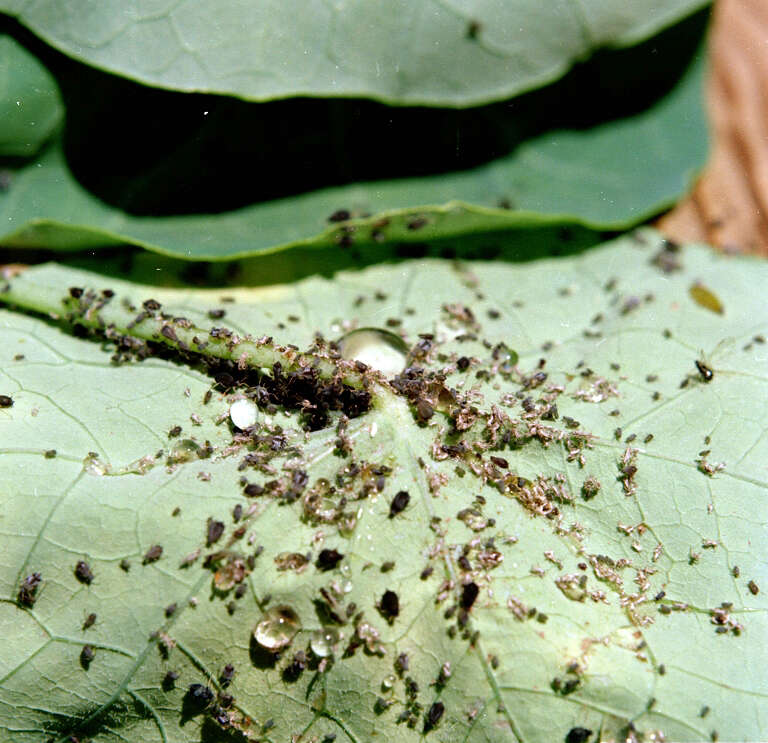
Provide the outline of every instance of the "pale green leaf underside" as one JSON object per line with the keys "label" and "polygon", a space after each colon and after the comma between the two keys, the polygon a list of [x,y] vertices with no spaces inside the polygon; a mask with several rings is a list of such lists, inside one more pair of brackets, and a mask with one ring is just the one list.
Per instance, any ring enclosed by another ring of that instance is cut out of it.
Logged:
{"label": "pale green leaf underside", "polygon": [[[105,713],[86,733],[100,741],[212,741],[215,722],[181,718],[183,691],[232,663],[237,672],[231,687],[237,709],[253,718],[254,739],[269,718],[275,723],[264,739],[281,742],[306,729],[308,739],[407,741],[421,738],[423,720],[412,730],[397,721],[407,694],[399,677],[390,693],[381,688],[399,653],[406,652],[424,711],[439,698],[446,711],[428,741],[504,741],[562,741],[573,726],[589,728],[610,741],[629,720],[643,733],[661,729],[670,741],[702,741],[715,729],[723,740],[759,741],[768,735],[766,518],[768,346],[752,338],[768,331],[765,302],[756,288],[768,283],[768,265],[687,246],[680,256],[685,270],[663,275],[651,262],[660,238],[648,231],[639,242],[630,236],[576,258],[540,261],[526,265],[413,261],[260,290],[185,291],[144,288],[50,265],[27,271],[2,297],[51,308],[71,285],[111,289],[138,302],[152,295],[171,313],[208,328],[207,308],[227,308],[219,325],[307,347],[316,331],[337,338],[343,324],[382,327],[394,317],[410,344],[426,331],[455,337],[443,304],[460,302],[474,310],[478,340],[445,340],[432,368],[450,367],[453,354],[477,359],[468,372],[449,374],[448,385],[478,386],[478,408],[486,410],[519,384],[474,377],[492,358],[481,340],[506,343],[520,354],[519,369],[531,374],[545,356],[546,384],[527,393],[537,400],[548,384],[566,386],[557,401],[561,419],[541,423],[564,430],[567,415],[597,437],[582,470],[558,444],[497,451],[521,477],[561,474],[574,502],[559,504],[563,521],[532,516],[515,497],[501,494],[469,472],[457,477],[455,460],[433,460],[431,445],[447,422],[439,412],[422,428],[400,398],[384,394],[373,410],[349,424],[354,459],[392,466],[384,490],[352,504],[363,509],[352,536],[299,521],[300,506],[262,498],[240,548],[247,553],[264,546],[232,617],[199,564],[180,570],[180,558],[204,544],[206,518],[220,518],[232,533],[231,509],[243,499],[238,478],[260,483],[272,477],[238,469],[243,452],[223,457],[232,433],[215,419],[228,408],[222,394],[201,404],[211,380],[192,368],[157,359],[113,367],[102,344],[70,336],[49,322],[6,309],[0,315],[0,393],[13,396],[13,407],[0,410],[0,478],[2,494],[0,577],[0,737],[24,743],[75,733],[73,721]],[[291,684],[280,675],[319,624],[313,601],[334,581],[381,634],[385,655],[338,656],[324,675],[308,668]],[[249,634],[262,615],[256,601],[270,593],[270,606],[288,602],[299,614],[304,629],[274,668],[257,668],[249,656]],[[311,478],[332,477],[348,462],[333,455],[335,427],[305,435],[291,433],[297,418],[277,414]],[[443,580],[463,574],[460,559],[464,545],[480,592],[468,622],[477,642],[447,635],[457,588],[436,604]],[[180,465],[170,473],[161,462],[142,475],[126,472],[131,463],[169,447],[168,430],[174,426],[217,449],[212,458]],[[280,551],[317,553],[322,546],[344,552],[343,571],[277,572],[273,558]],[[613,437],[616,426],[637,435],[637,494],[626,496],[616,469],[627,446]],[[628,559],[620,591],[577,565],[597,555]],[[568,600],[554,580],[570,573],[587,575],[587,589],[605,591],[605,602]],[[497,523],[475,534],[456,515],[480,494],[487,500],[482,512]],[[32,610],[15,604],[20,578],[39,570],[46,581]],[[722,317],[694,304],[687,291],[696,279],[714,291],[726,307]],[[594,383],[597,374],[615,384],[619,395],[596,405],[571,396]],[[716,633],[708,611],[732,601],[731,618],[745,627],[740,636]],[[402,612],[390,627],[373,607],[387,588],[398,592]],[[574,661],[584,669],[577,689],[566,696],[550,688]],[[507,603],[511,596],[547,615],[548,622],[516,620]],[[477,553],[492,535],[504,562],[485,571]],[[149,634],[160,628],[177,642],[164,661]],[[402,488],[412,494],[408,509],[388,519],[391,497]],[[726,468],[708,478],[695,461],[703,449]],[[72,571],[80,558],[89,561],[96,578],[90,586],[79,584]],[[111,476],[82,469],[87,451],[111,466]],[[417,457],[447,481],[433,496]],[[585,476],[597,476],[603,487],[592,501],[580,497]],[[160,561],[142,567],[140,558],[153,543],[165,547]],[[705,384],[693,364],[703,351],[715,378]],[[87,673],[77,662],[84,641],[96,649]],[[181,673],[174,690],[162,690],[161,681],[170,668]],[[446,661],[452,668],[444,687],[431,686]],[[663,615],[658,606],[688,603],[689,610]],[[645,599],[632,611],[620,604],[633,594]],[[584,528],[582,545],[568,530],[577,521]],[[92,629],[80,630],[88,612],[99,614]],[[395,702],[380,714],[375,711],[378,696]],[[162,610],[174,601],[180,607],[170,620]],[[428,524],[441,516],[442,539]],[[435,570],[425,581],[418,576],[427,564]],[[133,563],[127,574],[118,567],[124,557]],[[520,417],[520,401],[504,412]],[[756,596],[747,589],[751,579],[762,589]],[[285,460],[272,460],[279,478]],[[222,294],[238,301],[220,305]],[[636,584],[642,569],[648,585]]]}
{"label": "pale green leaf underside", "polygon": [[0,34],[0,156],[28,157],[35,154],[39,148],[49,137],[64,115],[57,85],[51,75],[39,61],[10,37]]}
{"label": "pale green leaf underside", "polygon": [[370,0],[343,2],[285,0],[251,3],[234,0],[131,3],[114,0],[95,3],[84,0],[3,0],[0,9],[11,14],[51,44],[81,61],[150,85],[177,90],[222,93],[256,101],[293,96],[362,96],[400,104],[465,106],[506,98],[557,79],[574,63],[601,46],[630,44],[645,38],[707,4],[704,0],[643,0],[621,5],[603,0],[559,0],[542,5],[534,0],[463,2],[441,0],[377,2]]}
{"label": "pale green leaf underside", "polygon": [[[623,229],[648,217],[674,202],[687,188],[707,156],[707,132],[702,100],[703,54],[665,96],[647,110],[590,128],[548,132],[520,145],[509,155],[473,170],[445,175],[355,184],[268,202],[217,215],[154,218],[132,216],[105,204],[82,188],[70,173],[59,147],[54,146],[27,167],[15,173],[10,189],[0,193],[0,241],[7,246],[71,250],[129,243],[181,258],[217,260],[260,254],[294,246],[333,247],[342,239],[344,227],[328,225],[327,218],[340,208],[352,211],[350,238],[356,243],[378,239],[394,242],[417,242],[465,234],[574,221],[598,229]],[[510,200],[516,211],[497,208],[501,199]]]}

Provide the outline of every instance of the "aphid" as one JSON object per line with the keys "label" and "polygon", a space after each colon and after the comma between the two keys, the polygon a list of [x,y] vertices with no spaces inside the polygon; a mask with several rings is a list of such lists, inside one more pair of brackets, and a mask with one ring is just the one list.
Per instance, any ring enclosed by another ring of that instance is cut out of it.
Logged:
{"label": "aphid", "polygon": [[172,517],[176,517],[180,515],[181,513],[181,508],[178,506],[176,506],[171,513]]}
{"label": "aphid", "polygon": [[208,317],[211,319],[220,319],[224,317],[227,312],[223,309],[213,309],[208,311]]}
{"label": "aphid", "polygon": [[197,683],[189,685],[186,696],[186,699],[191,706],[200,710],[204,709],[214,700],[214,692],[208,687],[202,684]]}
{"label": "aphid", "polygon": [[159,560],[162,555],[163,551],[162,546],[157,544],[151,546],[147,551],[144,556],[142,562],[145,565]]}
{"label": "aphid", "polygon": [[666,674],[666,668],[664,664],[660,664],[657,669],[660,676],[661,674],[662,676]]}
{"label": "aphid", "polygon": [[97,617],[97,613],[90,613],[85,619],[82,626],[82,630],[84,631],[91,627],[96,621]]}
{"label": "aphid", "polygon": [[178,338],[174,329],[171,325],[165,324],[161,329],[161,333],[164,337],[173,342],[178,342]]}
{"label": "aphid", "polygon": [[231,664],[227,664],[223,668],[219,678],[222,688],[227,688],[230,684],[235,674],[235,667]]}
{"label": "aphid", "polygon": [[10,396],[6,395],[0,395],[0,408],[7,408],[13,406],[13,400]]}
{"label": "aphid", "polygon": [[124,558],[120,561],[119,565],[121,569],[125,572],[128,572],[130,569],[130,561]]}
{"label": "aphid", "polygon": [[78,561],[74,571],[76,578],[83,584],[90,585],[93,580],[94,576],[89,565],[84,561]]}
{"label": "aphid", "polygon": [[157,311],[161,309],[161,304],[153,299],[148,299],[143,302],[143,307],[147,310],[151,312]]}
{"label": "aphid", "polygon": [[390,505],[389,518],[392,518],[403,511],[408,505],[410,501],[410,496],[408,492],[400,490],[394,497]]}
{"label": "aphid", "polygon": [[391,624],[400,613],[399,599],[396,593],[390,590],[386,590],[383,594],[377,607],[381,615]]}
{"label": "aphid", "polygon": [[406,225],[408,230],[415,231],[420,229],[427,225],[428,221],[424,216],[418,216],[420,217],[415,217],[409,220]]}
{"label": "aphid", "polygon": [[95,652],[92,646],[87,644],[83,646],[80,655],[80,664],[86,672],[89,667],[95,656]]}
{"label": "aphid", "polygon": [[592,734],[592,730],[580,727],[574,727],[566,735],[565,743],[586,743]]}
{"label": "aphid", "polygon": [[740,570],[739,566],[734,566],[731,571],[734,578],[738,578],[740,575]]}
{"label": "aphid", "polygon": [[211,389],[208,389],[204,395],[203,402],[203,404],[207,405],[210,401],[212,397],[212,393],[213,394]]}
{"label": "aphid", "polygon": [[245,495],[249,497],[254,497],[262,495],[264,492],[264,486],[254,483],[247,485],[244,489]]}
{"label": "aphid", "polygon": [[472,582],[464,585],[462,591],[460,602],[461,607],[466,610],[471,609],[479,593],[479,588],[476,583]]}
{"label": "aphid", "polygon": [[696,360],[695,363],[697,369],[700,375],[705,382],[709,382],[713,379],[714,373],[706,364],[699,360]]}
{"label": "aphid", "polygon": [[385,573],[391,571],[395,566],[395,562],[393,561],[387,561],[382,564],[380,568],[381,572]]}
{"label": "aphid", "polygon": [[646,444],[651,442],[653,440],[654,436],[653,434],[648,434],[644,439],[644,443]]}
{"label": "aphid", "polygon": [[416,411],[420,422],[425,422],[429,420],[434,414],[434,409],[428,401],[424,400],[419,400],[416,405]]}
{"label": "aphid", "polygon": [[84,292],[84,288],[74,287],[69,287],[69,295],[73,298],[78,299],[82,296]]}
{"label": "aphid", "polygon": [[220,539],[223,534],[225,527],[223,522],[209,518],[207,524],[207,538],[206,536],[207,546],[209,547]]}
{"label": "aphid", "polygon": [[456,363],[458,370],[464,371],[470,366],[470,362],[469,357],[463,356],[458,359]]}
{"label": "aphid", "polygon": [[349,210],[344,208],[334,211],[328,218],[328,222],[334,223],[339,222],[347,221],[351,218],[351,214]]}
{"label": "aphid", "polygon": [[654,600],[656,601],[660,601],[662,599],[666,596],[666,592],[662,590],[661,590],[654,596]]}
{"label": "aphid", "polygon": [[245,583],[241,583],[236,587],[234,595],[237,600],[243,597],[247,591],[247,586]]}
{"label": "aphid", "polygon": [[497,466],[503,469],[509,469],[509,464],[507,460],[501,457],[495,456],[490,456],[491,461]]}
{"label": "aphid", "polygon": [[759,591],[759,587],[757,583],[753,580],[750,580],[747,585],[747,586],[749,590],[752,595],[758,595]]}
{"label": "aphid", "polygon": [[178,679],[180,674],[176,671],[170,669],[165,675],[161,683],[163,690],[168,691],[172,690],[174,688],[176,680]]}
{"label": "aphid", "polygon": [[236,523],[241,519],[243,510],[242,505],[238,503],[233,509],[233,519]]}
{"label": "aphid", "polygon": [[47,459],[51,459],[56,457],[57,455],[57,450],[53,449],[49,449],[51,450],[46,450],[44,453],[44,457]]}
{"label": "aphid", "polygon": [[172,603],[165,607],[164,611],[166,618],[170,618],[175,612],[177,608],[177,604],[176,603]]}
{"label": "aphid", "polygon": [[429,578],[432,574],[434,572],[434,568],[430,565],[429,565],[424,568],[420,574],[420,579],[425,580]]}
{"label": "aphid", "polygon": [[636,439],[636,434],[633,433],[633,434],[628,435],[625,439],[625,443],[630,443]]}
{"label": "aphid", "polygon": [[425,716],[424,725],[424,733],[427,733],[436,727],[443,715],[445,710],[445,707],[443,703],[438,701],[433,703],[430,707]]}
{"label": "aphid", "polygon": [[18,603],[23,606],[32,607],[37,599],[36,593],[38,588],[42,581],[42,575],[38,572],[34,572],[22,581],[18,594]]}
{"label": "aphid", "polygon": [[183,428],[179,425],[175,425],[177,426],[172,427],[169,432],[168,435],[169,438],[174,438],[178,437],[181,433]]}
{"label": "aphid", "polygon": [[318,569],[324,571],[330,570],[336,567],[339,562],[343,559],[344,555],[336,550],[334,549],[324,549],[321,550],[315,563]]}
{"label": "aphid", "polygon": [[401,652],[398,656],[394,662],[394,666],[397,673],[402,676],[403,673],[409,669],[409,659],[407,654]]}

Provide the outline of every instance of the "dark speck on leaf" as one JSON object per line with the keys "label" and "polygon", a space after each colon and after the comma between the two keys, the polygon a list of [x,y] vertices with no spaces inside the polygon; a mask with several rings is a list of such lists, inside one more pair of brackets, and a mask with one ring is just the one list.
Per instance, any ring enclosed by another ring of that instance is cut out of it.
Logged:
{"label": "dark speck on leaf", "polygon": [[397,594],[390,590],[386,590],[382,596],[378,608],[381,615],[391,624],[398,615],[400,612],[399,600]]}
{"label": "dark speck on leaf", "polygon": [[710,382],[713,378],[714,374],[712,370],[706,365],[702,362],[696,359],[695,364],[697,369],[700,375],[705,382]]}
{"label": "dark speck on leaf", "polygon": [[68,290],[71,297],[77,299],[82,296],[84,292],[83,288],[76,287],[72,287]]}
{"label": "dark speck on leaf", "polygon": [[425,716],[424,727],[424,733],[428,733],[437,726],[445,711],[445,707],[443,703],[438,701],[433,703],[430,707]]}
{"label": "dark speck on leaf", "polygon": [[463,586],[460,604],[463,609],[469,610],[473,605],[479,593],[479,588],[476,583],[471,582]]}
{"label": "dark speck on leaf", "polygon": [[410,501],[410,496],[408,492],[404,491],[399,491],[393,499],[390,505],[389,517],[392,518],[404,510],[408,505]]}
{"label": "dark speck on leaf", "polygon": [[89,667],[95,656],[94,649],[89,645],[84,645],[80,654],[80,664],[84,670],[88,670]]}
{"label": "dark speck on leaf", "polygon": [[421,422],[425,422],[429,420],[434,414],[434,410],[431,404],[425,400],[419,400],[416,406],[417,412],[418,417]]}
{"label": "dark speck on leaf", "polygon": [[173,689],[176,681],[179,677],[179,673],[177,671],[169,670],[165,675],[162,681],[162,687],[164,691],[169,691]]}
{"label": "dark speck on leaf", "polygon": [[339,209],[334,212],[328,217],[328,221],[333,223],[338,222],[342,222],[350,219],[351,215],[350,211],[346,209]]}
{"label": "dark speck on leaf", "polygon": [[220,539],[223,534],[225,527],[223,522],[215,520],[209,518],[207,525],[207,545],[209,547]]}
{"label": "dark speck on leaf", "polygon": [[331,570],[336,567],[339,562],[343,559],[344,555],[336,550],[334,549],[322,549],[320,552],[316,561],[317,568],[323,571]]}
{"label": "dark speck on leaf", "polygon": [[187,692],[185,701],[192,707],[202,710],[208,706],[212,701],[214,697],[213,691],[208,687],[202,684],[197,683],[190,685]]}
{"label": "dark speck on leaf", "polygon": [[574,727],[566,734],[565,743],[586,743],[592,734],[592,730],[580,727]]}
{"label": "dark speck on leaf", "polygon": [[75,575],[78,580],[86,585],[90,585],[93,580],[94,576],[89,565],[84,561],[78,561],[75,568]]}
{"label": "dark speck on leaf", "polygon": [[7,408],[13,406],[13,400],[10,396],[6,395],[0,395],[0,408]]}
{"label": "dark speck on leaf", "polygon": [[143,558],[142,563],[145,565],[159,560],[163,553],[163,549],[161,545],[153,545],[148,549]]}

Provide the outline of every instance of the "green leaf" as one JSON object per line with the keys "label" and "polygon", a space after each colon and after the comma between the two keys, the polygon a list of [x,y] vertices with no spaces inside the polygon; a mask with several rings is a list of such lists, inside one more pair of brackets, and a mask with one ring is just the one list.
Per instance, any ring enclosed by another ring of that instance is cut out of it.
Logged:
{"label": "green leaf", "polygon": [[[302,731],[308,739],[407,741],[420,739],[448,741],[562,741],[576,727],[593,731],[589,741],[623,739],[630,723],[638,736],[678,741],[759,740],[766,738],[766,522],[766,306],[756,287],[768,282],[766,263],[666,243],[649,230],[581,255],[517,265],[484,262],[412,261],[259,289],[180,290],[134,284],[51,264],[14,278],[0,297],[15,308],[0,313],[1,392],[13,401],[0,409],[3,552],[0,562],[0,632],[7,642],[0,659],[0,732],[20,743],[77,735],[103,741],[287,740]],[[321,344],[308,352],[321,373],[285,377],[309,358],[267,338],[304,348],[354,327],[387,327],[403,335],[425,375],[401,377],[393,386],[349,364],[338,367],[352,388],[366,379],[372,407],[339,427],[339,411],[321,426],[322,406],[354,397],[353,388],[329,398],[319,380],[339,365]],[[302,627],[277,658],[251,638],[267,609],[288,606]],[[203,556],[224,549],[226,559],[259,554],[244,580],[246,595],[217,591]],[[238,434],[226,423],[229,403],[246,392],[261,402],[254,438]],[[149,358],[123,340],[118,365],[109,361],[130,320],[133,338],[154,339]],[[697,281],[719,297],[722,315],[697,305],[688,292]],[[114,340],[68,333],[56,315],[101,328]],[[332,658],[323,659],[323,627],[343,634]],[[284,364],[277,380],[251,375],[277,358]],[[225,524],[223,537],[206,547],[216,520]],[[237,337],[203,331],[212,324],[229,327]],[[176,352],[180,341],[195,350],[206,340],[202,355]],[[411,496],[403,509],[391,505],[401,489]],[[204,710],[204,692],[190,684],[205,684],[215,697]],[[259,382],[256,388],[237,387],[239,378]],[[213,372],[220,381],[207,405]],[[227,738],[215,716],[230,721]]]}
{"label": "green leaf", "polygon": [[399,104],[463,106],[503,99],[555,80],[598,47],[636,43],[707,4],[704,0],[639,0],[620,9],[601,0],[577,4],[561,1],[542,7],[530,0],[483,2],[469,8],[462,3],[429,1],[416,4],[401,0],[384,5],[370,0],[340,5],[280,0],[255,4],[224,0],[215,3],[192,0],[169,6],[153,4],[126,9],[122,3],[47,0],[30,4],[21,0],[3,0],[1,8],[57,48],[81,61],[150,85],[182,91],[223,93],[254,101],[302,95],[368,97]]}
{"label": "green leaf", "polygon": [[[707,154],[707,129],[701,105],[704,58],[700,54],[668,92],[649,107],[585,128],[576,120],[565,128],[548,130],[522,141],[505,156],[470,170],[439,175],[353,184],[265,202],[221,214],[162,217],[136,217],[104,203],[82,187],[71,173],[59,146],[53,146],[36,161],[17,171],[12,187],[0,195],[0,224],[7,226],[0,239],[7,247],[37,247],[72,250],[128,243],[173,256],[201,260],[221,260],[295,247],[310,248],[376,242],[419,242],[458,235],[569,223],[600,230],[625,228],[672,204],[687,188]],[[488,111],[514,139],[515,132],[535,126],[542,109],[530,103],[519,120],[497,111]],[[328,217],[342,208],[351,211],[351,222],[329,224]],[[179,187],[177,170],[172,168],[173,177],[161,185],[165,194]],[[499,208],[500,199],[508,201],[516,210]],[[562,107],[558,100],[548,100],[548,109]],[[198,159],[187,158],[196,171]],[[143,187],[141,183],[127,190],[131,193]]]}
{"label": "green leaf", "polygon": [[16,156],[27,157],[35,154],[43,143],[47,140],[62,119],[63,109],[56,83],[41,63],[9,36],[0,33],[0,156]]}

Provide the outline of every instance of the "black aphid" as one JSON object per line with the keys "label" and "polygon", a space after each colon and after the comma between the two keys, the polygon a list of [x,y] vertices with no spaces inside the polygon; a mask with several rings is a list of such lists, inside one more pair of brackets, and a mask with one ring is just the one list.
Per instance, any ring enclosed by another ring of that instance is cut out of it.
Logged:
{"label": "black aphid", "polygon": [[42,575],[38,572],[34,572],[23,580],[19,589],[18,596],[18,601],[20,605],[29,607],[33,606],[37,598],[37,590],[42,581]]}
{"label": "black aphid", "polygon": [[210,401],[212,397],[212,390],[208,389],[206,392],[203,399],[203,404],[207,405]]}
{"label": "black aphid", "polygon": [[169,438],[175,438],[179,436],[182,432],[182,427],[179,425],[175,425],[177,426],[172,427],[169,432],[168,435]]}
{"label": "black aphid", "polygon": [[179,673],[173,670],[169,670],[165,675],[161,683],[162,687],[164,691],[169,691],[173,689],[176,681],[179,677]]}
{"label": "black aphid", "polygon": [[0,408],[7,408],[13,406],[13,400],[10,396],[2,394],[4,395],[0,395]]}
{"label": "black aphid", "polygon": [[434,409],[428,401],[424,400],[419,400],[416,405],[416,410],[418,418],[421,422],[425,422],[429,420],[434,414]]}
{"label": "black aphid", "polygon": [[462,608],[468,610],[472,607],[479,593],[479,588],[476,583],[472,582],[464,585],[462,591],[460,603]]}
{"label": "black aphid", "polygon": [[251,497],[256,497],[262,495],[264,492],[264,488],[261,484],[251,483],[244,488],[244,492],[246,496]]}
{"label": "black aphid", "polygon": [[69,295],[73,298],[77,299],[81,297],[84,292],[84,288],[74,287],[70,287],[69,290]]}
{"label": "black aphid", "polygon": [[350,219],[351,215],[350,211],[342,208],[335,211],[328,217],[328,222],[334,223],[337,222],[342,222]]}
{"label": "black aphid", "polygon": [[207,524],[207,546],[209,547],[220,539],[223,534],[225,527],[223,522],[215,520],[209,518]]}
{"label": "black aphid", "polygon": [[398,615],[400,612],[399,599],[396,593],[390,590],[386,590],[381,597],[378,607],[380,614],[391,624]]}
{"label": "black aphid", "polygon": [[709,367],[699,360],[696,360],[695,363],[697,369],[700,375],[705,382],[709,382],[713,379],[714,373]]}
{"label": "black aphid", "polygon": [[321,550],[315,563],[318,569],[325,571],[335,568],[339,562],[343,559],[344,555],[336,550],[334,549],[325,549]]}
{"label": "black aphid", "polygon": [[507,460],[501,457],[495,456],[490,456],[491,461],[497,466],[503,469],[509,469],[509,464]]}
{"label": "black aphid", "polygon": [[57,452],[55,449],[52,449],[44,451],[44,457],[48,459],[51,459],[56,457],[57,456]]}
{"label": "black aphid", "polygon": [[202,684],[196,683],[189,686],[186,696],[186,701],[191,707],[203,710],[211,703],[214,698],[214,692],[208,687]]}
{"label": "black aphid", "polygon": [[223,309],[213,309],[208,311],[208,317],[211,319],[220,319],[224,317],[227,312]]}
{"label": "black aphid", "polygon": [[178,342],[178,338],[175,331],[173,327],[169,325],[164,325],[161,329],[161,333],[164,337],[173,342]]}
{"label": "black aphid", "polygon": [[460,371],[464,371],[468,368],[470,364],[470,359],[465,356],[463,356],[458,359],[456,363],[457,367]]}
{"label": "black aphid", "polygon": [[241,504],[236,504],[233,510],[233,521],[238,522],[242,516],[243,509]]}
{"label": "black aphid", "polygon": [[91,627],[96,621],[97,617],[96,613],[90,613],[83,622],[82,629],[84,631]]}
{"label": "black aphid", "polygon": [[74,571],[76,578],[83,584],[90,585],[94,578],[93,572],[88,564],[84,561],[78,561]]}
{"label": "black aphid", "polygon": [[176,603],[172,603],[166,607],[164,611],[166,618],[170,618],[175,612],[177,608],[177,604]]}
{"label": "black aphid", "polygon": [[151,312],[157,311],[161,309],[161,304],[153,299],[148,299],[143,302],[143,307],[147,310]]}
{"label": "black aphid", "polygon": [[124,572],[128,572],[130,569],[130,561],[124,558],[120,562],[119,566]]}
{"label": "black aphid", "polygon": [[757,583],[753,580],[750,580],[747,585],[747,586],[749,590],[752,595],[758,595],[759,593],[759,587]]}
{"label": "black aphid", "polygon": [[437,726],[445,711],[445,707],[443,703],[438,701],[433,703],[430,707],[425,716],[424,725],[424,733],[428,733]]}
{"label": "black aphid", "polygon": [[222,670],[219,678],[222,688],[227,688],[230,684],[235,674],[235,667],[231,664],[226,664]]}
{"label": "black aphid", "polygon": [[95,656],[95,652],[92,646],[86,644],[83,647],[80,654],[80,664],[84,670],[88,670],[89,667]]}
{"label": "black aphid", "polygon": [[400,490],[394,497],[390,505],[389,518],[391,518],[400,513],[409,505],[410,499],[409,492]]}
{"label": "black aphid", "polygon": [[566,734],[565,743],[586,743],[592,734],[592,730],[580,727],[574,727]]}
{"label": "black aphid", "polygon": [[142,561],[144,565],[158,561],[162,555],[163,551],[162,546],[157,544],[150,547],[145,554]]}

